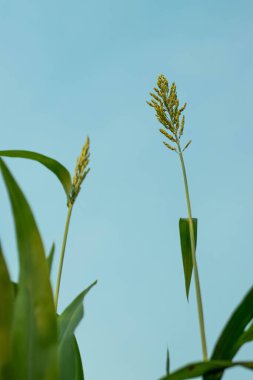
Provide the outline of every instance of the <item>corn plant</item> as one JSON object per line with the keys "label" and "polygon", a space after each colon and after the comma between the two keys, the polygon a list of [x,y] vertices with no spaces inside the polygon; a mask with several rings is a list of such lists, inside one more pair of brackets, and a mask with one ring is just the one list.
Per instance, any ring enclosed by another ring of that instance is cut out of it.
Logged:
{"label": "corn plant", "polygon": [[169,87],[169,83],[165,75],[159,75],[157,82],[157,86],[151,94],[151,100],[147,102],[155,111],[156,116],[162,127],[160,131],[166,139],[163,143],[169,150],[178,155],[180,162],[184,181],[188,218],[181,218],[179,221],[179,227],[182,257],[187,300],[188,298],[192,274],[192,270],[194,273],[194,277],[201,342],[203,361],[198,363],[193,363],[182,368],[172,373],[170,371],[169,355],[167,352],[166,375],[162,380],[180,380],[193,378],[202,376],[206,380],[218,380],[222,378],[224,371],[228,368],[235,366],[241,366],[253,370],[253,362],[233,362],[232,360],[241,347],[246,343],[253,341],[253,286],[250,290],[230,318],[223,330],[214,348],[210,358],[208,358],[201,291],[196,254],[197,232],[197,219],[192,217],[191,203],[186,170],[183,153],[190,146],[191,140],[186,143],[183,149],[181,147],[181,141],[183,136],[185,124],[185,117],[183,114],[187,105],[185,102],[181,107],[178,98],[176,84],[173,82]]}
{"label": "corn plant", "polygon": [[77,161],[73,181],[67,169],[56,160],[34,152],[26,151],[1,151],[0,156],[27,158],[41,163],[56,175],[65,190],[68,210],[63,240],[55,296],[50,281],[50,273],[54,252],[54,244],[47,258],[42,240],[31,209],[23,193],[4,161],[0,158],[0,168],[7,190],[11,205],[15,226],[19,258],[19,276],[18,283],[12,283],[0,244],[0,380],[84,380],[83,367],[77,341],[74,334],[75,329],[83,316],[83,299],[96,282],[92,284],[77,296],[59,316],[57,310],[62,270],[69,225],[73,206],[82,184],[89,170],[89,139],[87,139],[81,154]]}

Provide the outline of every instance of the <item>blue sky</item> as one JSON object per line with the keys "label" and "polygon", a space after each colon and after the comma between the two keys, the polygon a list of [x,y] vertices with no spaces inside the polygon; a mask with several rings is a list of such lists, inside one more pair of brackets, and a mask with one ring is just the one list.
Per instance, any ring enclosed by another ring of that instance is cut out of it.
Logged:
{"label": "blue sky", "polygon": [[[199,218],[198,248],[199,268],[201,278],[209,352],[229,315],[252,284],[252,215],[253,203],[252,146],[252,92],[253,84],[252,21],[253,3],[249,1],[172,1],[168,0],[88,1],[28,1],[0,0],[0,101],[1,149],[25,149],[34,150],[56,158],[72,171],[87,134],[91,139],[91,170],[75,206],[69,235],[60,300],[61,311],[85,286],[98,278],[98,285],[87,298],[85,305],[86,314],[77,334],[83,358],[87,379],[155,380],[164,374],[166,347],[170,348],[172,369],[188,362],[201,359],[201,351],[194,288],[192,286],[189,305],[185,298],[177,219],[187,214],[180,164],[177,156],[163,147],[158,124],[151,109],[145,104],[160,72],[177,83],[178,95],[182,102],[187,100],[185,138],[194,140],[185,155],[194,216]],[[53,279],[55,283],[56,270],[66,214],[65,195],[55,178],[43,168],[32,162],[5,159],[31,203],[48,251],[54,240],[57,248]],[[17,259],[12,220],[5,190],[1,181],[1,201],[0,235],[13,278],[17,277]],[[252,374],[244,370],[230,370],[224,380],[250,379]],[[252,346],[248,345],[237,358],[252,359]]]}

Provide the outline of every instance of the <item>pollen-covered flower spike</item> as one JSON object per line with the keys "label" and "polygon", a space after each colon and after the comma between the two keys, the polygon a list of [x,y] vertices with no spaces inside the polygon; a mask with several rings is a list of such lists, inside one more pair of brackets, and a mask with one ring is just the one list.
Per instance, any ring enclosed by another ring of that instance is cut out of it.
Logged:
{"label": "pollen-covered flower spike", "polygon": [[[180,139],[183,134],[184,130],[185,119],[184,115],[181,115],[185,109],[187,104],[186,103],[181,107],[179,107],[179,102],[177,94],[176,84],[173,82],[170,87],[167,78],[163,75],[159,75],[157,82],[157,87],[154,88],[154,93],[152,92],[150,93],[151,97],[151,101],[147,101],[147,104],[155,109],[157,120],[162,124],[165,129],[160,128],[160,132],[170,141],[169,142],[164,142],[164,145],[168,148],[174,151],[178,152],[177,147]],[[190,145],[187,143],[185,149]],[[175,145],[171,145],[172,142]]]}
{"label": "pollen-covered flower spike", "polygon": [[82,183],[90,170],[88,167],[90,154],[89,150],[90,146],[90,142],[89,137],[87,137],[80,156],[78,157],[73,177],[71,190],[69,195],[68,206],[73,205],[78,195],[81,188]]}

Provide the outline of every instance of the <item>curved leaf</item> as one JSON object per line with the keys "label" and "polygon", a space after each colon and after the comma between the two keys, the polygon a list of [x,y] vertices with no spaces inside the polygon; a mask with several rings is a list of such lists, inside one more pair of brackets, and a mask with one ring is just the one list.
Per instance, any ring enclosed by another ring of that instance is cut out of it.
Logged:
{"label": "curved leaf", "polygon": [[75,376],[74,380],[84,380],[84,375],[82,362],[80,353],[77,341],[75,336],[73,334],[74,340],[74,348],[75,366]]}
{"label": "curved leaf", "polygon": [[69,354],[66,357],[67,362],[64,362],[64,366],[61,362],[60,370],[61,376],[60,374],[60,379],[82,380],[84,380],[84,375],[82,362],[80,353],[77,341],[75,335],[73,334],[71,339],[68,344],[68,350]]}
{"label": "curved leaf", "polygon": [[14,218],[19,258],[20,268],[18,290],[15,302],[12,331],[12,364],[13,376],[9,379],[14,380],[58,380],[57,340],[57,330],[56,317],[49,277],[49,272],[42,241],[31,210],[22,192],[4,162],[0,158],[0,167],[7,189],[10,200]]}
{"label": "curved leaf", "polygon": [[71,188],[71,176],[68,170],[60,163],[54,159],[51,158],[41,154],[35,152],[23,150],[3,150],[5,151],[0,151],[0,156],[10,157],[23,158],[24,158],[36,161],[40,163],[46,167],[57,176],[63,187],[68,198]]}
{"label": "curved leaf", "polygon": [[3,255],[1,247],[0,243],[0,380],[7,380],[11,377],[9,371],[11,352],[11,327],[13,315],[14,301],[14,291],[13,287]]}
{"label": "curved leaf", "polygon": [[[191,248],[190,238],[189,223],[189,219],[184,218],[180,218],[179,223],[180,239],[183,264],[184,272],[185,284],[187,299],[188,299],[191,280],[193,267]],[[192,219],[193,223],[195,242],[195,249],[196,251],[197,239],[197,220],[198,219],[194,218]]]}
{"label": "curved leaf", "polygon": [[[248,324],[253,318],[253,286],[251,289],[236,309],[230,318],[223,330],[214,348],[211,358],[211,360],[232,360],[243,344],[253,339],[252,327],[245,331],[244,331]],[[205,380],[220,380],[223,372],[222,371],[214,377],[205,376]]]}
{"label": "curved leaf", "polygon": [[58,345],[60,365],[60,380],[65,380],[74,379],[79,380],[76,374],[76,362],[79,358],[75,358],[76,352],[74,345],[73,335],[75,329],[79,323],[83,316],[84,312],[83,304],[83,300],[85,296],[89,291],[97,282],[97,280],[77,296],[58,318],[58,324],[59,340]]}
{"label": "curved leaf", "polygon": [[248,327],[250,328],[246,329],[240,337],[235,345],[235,349],[237,353],[241,347],[245,344],[253,341],[253,323]]}
{"label": "curved leaf", "polygon": [[222,359],[227,360],[231,360],[235,355],[240,347],[238,346],[238,342],[243,334],[245,329],[250,322],[253,318],[253,286],[233,313],[221,334],[221,335],[216,344],[211,357],[212,360],[220,360]]}
{"label": "curved leaf", "polygon": [[165,377],[161,378],[161,380],[184,380],[199,377],[205,375],[209,375],[210,380],[213,379],[212,375],[214,375],[229,368],[236,366],[241,366],[248,369],[253,370],[253,362],[241,362],[219,361],[207,361],[205,362],[199,362],[190,364],[176,371]]}

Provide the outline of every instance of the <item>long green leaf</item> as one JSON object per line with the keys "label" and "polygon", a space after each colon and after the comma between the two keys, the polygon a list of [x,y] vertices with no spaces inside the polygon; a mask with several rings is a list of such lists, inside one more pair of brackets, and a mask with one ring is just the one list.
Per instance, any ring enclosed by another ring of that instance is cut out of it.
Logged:
{"label": "long green leaf", "polygon": [[[183,264],[185,282],[186,294],[188,300],[193,267],[191,248],[190,238],[189,225],[189,220],[184,218],[180,218],[179,223],[180,239]],[[193,224],[195,239],[195,249],[196,251],[197,237],[197,219],[195,218],[191,220],[193,220]]]}
{"label": "long green leaf", "polygon": [[8,192],[12,208],[14,218],[20,265],[18,291],[15,302],[13,322],[12,351],[12,363],[13,375],[9,380],[58,380],[57,341],[57,328],[56,317],[49,277],[49,272],[42,241],[31,210],[22,192],[4,162],[0,158],[0,167]]}
{"label": "long green leaf", "polygon": [[252,321],[253,317],[253,286],[233,313],[226,325],[219,338],[215,346],[213,353],[211,357],[212,360],[231,360],[235,355],[240,347],[238,347],[238,342],[243,334],[246,327]]}
{"label": "long green leaf", "polygon": [[[253,286],[243,300],[236,309],[233,313],[223,330],[214,348],[211,358],[211,360],[232,360],[243,344],[253,339],[252,327],[245,331],[245,329],[250,321],[253,319]],[[204,379],[207,380],[220,380],[222,376],[222,371],[215,376],[205,376]]]}
{"label": "long green leaf", "polygon": [[83,302],[84,297],[89,291],[97,282],[96,281],[77,296],[58,318],[58,323],[59,341],[58,345],[60,365],[60,380],[67,380],[71,379],[80,380],[76,376],[76,364],[75,366],[76,359],[74,355],[75,354],[73,337],[74,331],[77,326],[82,318],[84,313]]}
{"label": "long green leaf", "polygon": [[73,334],[74,346],[74,351],[73,356],[75,359],[75,376],[73,380],[84,380],[84,375],[82,362],[80,353],[77,341],[75,336]]}
{"label": "long green leaf", "polygon": [[210,379],[213,379],[212,375],[214,375],[229,368],[236,366],[241,366],[248,369],[253,370],[253,362],[241,362],[219,361],[207,361],[205,362],[199,362],[190,364],[166,376],[161,378],[161,380],[184,380],[199,377],[208,374]]}
{"label": "long green leaf", "polygon": [[63,187],[68,198],[71,188],[71,176],[68,170],[60,163],[54,159],[51,158],[41,154],[35,152],[23,150],[3,150],[1,151],[0,152],[0,156],[10,157],[23,158],[24,158],[36,161],[40,163],[46,167],[57,176]]}
{"label": "long green leaf", "polygon": [[72,335],[72,337],[68,344],[68,355],[66,355],[66,359],[68,359],[68,362],[63,364],[61,362],[61,367],[60,369],[61,375],[60,379],[65,378],[63,379],[80,380],[84,380],[84,375],[82,362],[79,349],[75,335]]}
{"label": "long green leaf", "polygon": [[8,380],[10,375],[9,370],[10,370],[11,350],[11,328],[13,315],[14,303],[14,290],[10,278],[1,247],[0,243],[0,380]]}

